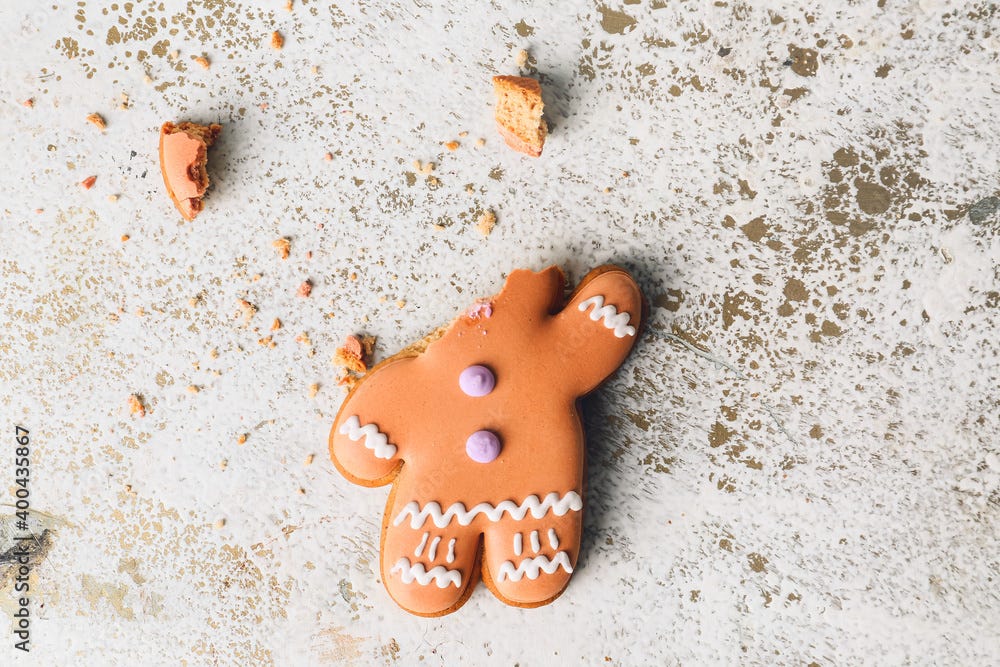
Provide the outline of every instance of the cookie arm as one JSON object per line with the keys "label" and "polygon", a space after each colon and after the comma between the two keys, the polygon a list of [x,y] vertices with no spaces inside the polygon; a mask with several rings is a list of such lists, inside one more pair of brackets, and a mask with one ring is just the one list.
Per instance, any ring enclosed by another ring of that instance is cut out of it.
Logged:
{"label": "cookie arm", "polygon": [[643,316],[643,302],[640,288],[627,271],[615,266],[605,266],[594,270],[585,277],[563,310],[553,318],[553,336],[556,357],[561,360],[564,372],[576,395],[581,396],[593,390],[619,367],[628,355],[637,339]]}
{"label": "cookie arm", "polygon": [[343,475],[353,482],[367,486],[379,486],[390,482],[395,476],[402,461],[404,446],[398,440],[400,417],[396,412],[393,398],[401,389],[401,381],[412,358],[402,358],[391,360],[372,369],[348,395],[341,407],[331,429],[329,440],[330,458]]}

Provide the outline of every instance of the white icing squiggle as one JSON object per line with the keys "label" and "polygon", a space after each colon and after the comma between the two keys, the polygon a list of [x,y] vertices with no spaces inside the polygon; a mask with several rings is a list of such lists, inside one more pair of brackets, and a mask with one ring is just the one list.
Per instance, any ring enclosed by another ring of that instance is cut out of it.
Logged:
{"label": "white icing squiggle", "polygon": [[544,555],[524,559],[516,566],[510,561],[506,561],[501,564],[498,575],[498,582],[507,579],[517,582],[521,580],[523,576],[527,576],[531,581],[537,579],[541,573],[552,574],[561,566],[568,573],[572,573],[573,569],[570,563],[568,554],[564,551],[558,551],[551,560]]}
{"label": "white icing squiggle", "polygon": [[506,511],[515,521],[522,521],[529,511],[534,518],[542,518],[551,510],[555,516],[562,516],[571,511],[579,511],[583,505],[582,499],[578,493],[571,491],[560,497],[557,492],[548,493],[542,501],[535,495],[530,495],[519,505],[510,500],[506,500],[496,505],[486,502],[480,503],[468,510],[462,502],[454,503],[444,511],[438,502],[429,502],[422,508],[416,500],[406,504],[394,520],[394,525],[400,525],[408,514],[411,518],[410,525],[413,529],[419,529],[429,516],[437,527],[444,528],[454,519],[462,526],[468,526],[478,514],[484,514],[493,522],[498,522]]}
{"label": "white icing squiggle", "polygon": [[548,531],[548,539],[550,546],[554,549],[558,549],[559,545],[559,541],[555,531],[552,527]]}
{"label": "white icing squiggle", "polygon": [[446,557],[446,562],[450,564],[454,562],[455,558],[455,550],[456,538],[451,538],[448,544],[448,551]]}
{"label": "white icing squiggle", "polygon": [[355,415],[348,418],[341,427],[339,433],[346,435],[352,441],[357,441],[364,438],[364,446],[368,449],[373,450],[375,456],[384,459],[391,459],[396,453],[397,449],[395,445],[389,444],[387,436],[379,431],[375,424],[361,425],[359,418]]}
{"label": "white icing squiggle", "polygon": [[530,535],[531,546],[533,553],[538,553],[540,549],[539,535],[537,530],[533,530]]}
{"label": "white icing squiggle", "polygon": [[436,536],[431,543],[428,553],[428,559],[432,562],[436,559],[437,549],[439,544],[441,540],[441,536]]}
{"label": "white icing squiggle", "polygon": [[626,336],[634,336],[636,332],[635,328],[629,325],[630,314],[624,311],[619,313],[613,304],[604,305],[604,296],[596,295],[579,303],[579,311],[584,312],[591,306],[595,307],[589,316],[592,321],[602,320],[605,327],[612,330],[617,338],[622,338]]}
{"label": "white icing squiggle", "polygon": [[407,558],[401,557],[389,572],[391,573],[400,572],[400,577],[404,583],[409,584],[415,581],[422,586],[426,586],[433,580],[438,588],[444,589],[450,584],[461,588],[461,572],[457,570],[451,570],[439,565],[434,567],[427,571],[422,563],[411,564]]}
{"label": "white icing squiggle", "polygon": [[523,545],[523,541],[522,534],[518,532],[514,534],[513,541],[513,546],[514,554],[518,556],[522,555]]}
{"label": "white icing squiggle", "polygon": [[419,557],[421,554],[424,548],[427,543],[429,536],[429,532],[424,532],[423,536],[421,541],[417,547],[414,553],[415,557]]}

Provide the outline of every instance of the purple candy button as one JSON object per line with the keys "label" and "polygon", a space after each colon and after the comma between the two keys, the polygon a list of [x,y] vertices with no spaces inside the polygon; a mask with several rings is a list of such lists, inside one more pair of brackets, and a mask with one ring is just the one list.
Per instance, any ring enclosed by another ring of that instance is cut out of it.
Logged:
{"label": "purple candy button", "polygon": [[501,446],[498,436],[493,432],[486,430],[479,430],[468,437],[466,444],[466,451],[469,457],[473,460],[480,463],[487,463],[491,462],[497,458],[500,452]]}
{"label": "purple candy button", "polygon": [[462,371],[459,377],[459,384],[461,389],[466,395],[474,397],[481,397],[489,394],[495,387],[495,377],[490,369],[480,365],[473,365]]}

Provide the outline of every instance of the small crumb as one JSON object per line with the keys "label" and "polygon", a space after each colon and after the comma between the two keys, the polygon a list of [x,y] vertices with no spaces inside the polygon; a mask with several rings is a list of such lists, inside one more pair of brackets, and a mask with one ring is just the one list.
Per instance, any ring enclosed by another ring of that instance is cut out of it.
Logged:
{"label": "small crumb", "polygon": [[237,316],[244,318],[244,323],[248,325],[250,321],[257,312],[257,308],[247,301],[242,299],[238,300],[238,306],[240,310],[240,315]]}
{"label": "small crumb", "polygon": [[303,464],[307,466],[312,464],[314,460],[314,454],[309,454],[306,458]]}
{"label": "small crumb", "polygon": [[283,48],[284,42],[284,38],[278,31],[274,31],[271,36],[271,44],[272,48],[279,50]]}
{"label": "small crumb", "polygon": [[194,62],[201,66],[203,69],[208,70],[211,64],[209,60],[206,56],[204,55],[193,58]]}
{"label": "small crumb", "polygon": [[33,98],[27,98],[22,102],[22,106],[23,106],[27,108],[33,108],[35,103]]}
{"label": "small crumb", "polygon": [[217,359],[219,356],[219,354],[216,348],[212,348],[208,353],[209,357],[213,359]]}
{"label": "small crumb", "polygon": [[130,238],[130,236],[126,234],[125,234],[120,237],[120,241],[123,243],[128,241]]}
{"label": "small crumb", "polygon": [[130,415],[137,415],[143,418],[146,414],[146,408],[140,396],[136,394],[132,394],[127,399]]}
{"label": "small crumb", "polygon": [[336,350],[331,362],[343,370],[345,375],[340,379],[340,384],[349,384],[356,381],[357,377],[367,372],[369,362],[373,352],[376,339],[371,336],[357,337],[359,336],[351,335],[346,337],[343,345]]}
{"label": "small crumb", "polygon": [[457,141],[452,140],[444,144],[445,148],[450,151],[454,151],[458,149],[461,144]]}
{"label": "small crumb", "polygon": [[228,460],[224,459],[219,462],[219,467],[221,470],[225,470],[227,468],[228,464]]}
{"label": "small crumb", "polygon": [[244,445],[248,439],[248,435],[244,433],[245,434],[240,434],[238,435],[236,440],[238,445]]}
{"label": "small crumb", "polygon": [[319,67],[314,65],[314,66],[311,67],[310,72],[315,75],[319,73]]}
{"label": "small crumb", "polygon": [[480,215],[477,222],[477,230],[485,237],[490,235],[496,223],[496,216],[492,211],[488,210]]}
{"label": "small crumb", "polygon": [[433,176],[429,176],[427,179],[427,183],[431,186],[435,187],[439,186],[441,182],[440,181],[437,177]]}
{"label": "small crumb", "polygon": [[275,346],[272,336],[266,336],[258,339],[258,344],[265,347],[272,348]]}
{"label": "small crumb", "polygon": [[480,138],[476,140],[475,145],[477,147],[481,147],[485,146],[486,142],[485,138]]}
{"label": "small crumb", "polygon": [[107,198],[109,202],[114,203],[118,201],[119,197],[119,195],[113,194],[107,196]]}
{"label": "small crumb", "polygon": [[306,280],[299,285],[297,289],[297,296],[304,298],[309,297],[311,293],[313,286],[310,280]]}
{"label": "small crumb", "polygon": [[216,520],[213,525],[215,529],[221,529],[226,525],[226,521],[227,520],[219,518],[221,519]]}
{"label": "small crumb", "polygon": [[358,279],[358,275],[356,272],[352,272],[349,276],[350,281],[357,281]]}
{"label": "small crumb", "polygon": [[200,393],[200,388],[196,385],[189,385],[186,389],[188,393],[195,394]]}
{"label": "small crumb", "polygon": [[435,170],[436,166],[434,162],[428,162],[424,163],[419,160],[414,160],[413,165],[414,169],[419,173],[423,175],[429,175]]}
{"label": "small crumb", "polygon": [[623,171],[621,174],[622,178],[629,178],[630,176],[630,172],[626,171]]}
{"label": "small crumb", "polygon": [[605,187],[602,191],[604,194],[608,194],[611,192],[611,188],[609,187]]}
{"label": "small crumb", "polygon": [[306,492],[305,489],[300,487],[297,492],[300,495],[305,495]]}
{"label": "small crumb", "polygon": [[306,346],[311,346],[312,344],[311,340],[307,333],[303,332],[303,333],[299,335],[295,338],[296,342]]}
{"label": "small crumb", "polygon": [[42,214],[44,211],[44,209],[38,208],[34,210],[35,215],[36,214]]}
{"label": "small crumb", "polygon": [[129,95],[124,92],[120,94],[120,98],[119,109],[121,110],[125,110],[129,109],[130,105],[130,99]]}
{"label": "small crumb", "polygon": [[318,393],[321,386],[317,383],[313,383],[309,385],[309,397],[314,398]]}
{"label": "small crumb", "polygon": [[313,252],[311,251],[307,251],[305,254],[305,259],[307,260],[311,260],[313,256]]}
{"label": "small crumb", "polygon": [[91,189],[94,185],[98,177],[92,175],[86,178],[80,182],[80,186],[84,189],[87,190]]}
{"label": "small crumb", "polygon": [[272,245],[278,252],[279,257],[283,260],[287,259],[290,254],[290,239],[284,237],[273,241]]}
{"label": "small crumb", "polygon": [[521,49],[516,52],[515,57],[515,63],[519,68],[523,68],[527,65],[529,56],[528,52],[524,49]]}
{"label": "small crumb", "polygon": [[169,51],[168,56],[169,60],[174,61],[176,61],[179,57],[179,52],[178,50],[174,50],[170,52]]}
{"label": "small crumb", "polygon": [[432,225],[432,226],[434,230],[439,232],[443,231],[447,228],[442,224],[436,223]]}
{"label": "small crumb", "polygon": [[106,128],[106,123],[104,119],[100,114],[96,113],[90,113],[86,118],[87,122],[91,123],[96,127],[103,132]]}
{"label": "small crumb", "polygon": [[407,303],[405,300],[397,300],[396,302],[396,306],[401,309],[405,308],[405,307]]}
{"label": "small crumb", "polygon": [[140,306],[136,308],[134,312],[137,317],[143,317],[145,314],[144,308]]}
{"label": "small crumb", "polygon": [[334,159],[332,153],[328,152],[324,154],[324,160],[328,162],[330,162]]}
{"label": "small crumb", "polygon": [[127,494],[133,494],[133,488],[131,484],[124,484],[124,489]]}
{"label": "small crumb", "polygon": [[458,135],[461,139],[462,138],[466,137],[468,135],[468,131],[462,131],[458,133]]}
{"label": "small crumb", "polygon": [[143,78],[143,82],[148,85],[153,83],[153,79],[149,74],[145,74]]}
{"label": "small crumb", "polygon": [[286,0],[285,7],[284,7],[286,11],[292,11],[293,7],[293,0]]}
{"label": "small crumb", "polygon": [[472,184],[468,184],[465,189],[466,193],[470,194],[474,194],[475,190]]}

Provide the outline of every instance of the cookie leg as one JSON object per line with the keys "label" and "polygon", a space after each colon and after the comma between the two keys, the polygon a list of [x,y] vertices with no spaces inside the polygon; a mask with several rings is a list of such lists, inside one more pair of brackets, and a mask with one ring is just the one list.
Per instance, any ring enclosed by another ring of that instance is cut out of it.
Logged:
{"label": "cookie leg", "polygon": [[531,607],[548,603],[560,594],[569,582],[579,552],[579,512],[563,517],[526,518],[520,521],[511,521],[491,526],[484,536],[483,575],[486,584],[496,595],[509,604]]}
{"label": "cookie leg", "polygon": [[454,611],[466,600],[479,578],[475,567],[479,552],[478,532],[453,525],[442,530],[429,521],[416,530],[407,523],[395,526],[389,525],[384,536],[381,563],[383,580],[390,595],[400,606],[417,615],[434,616]]}

